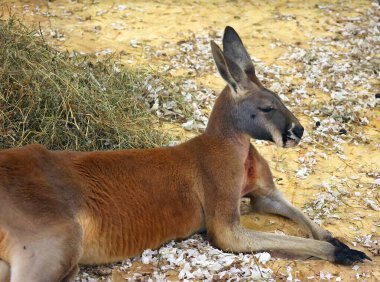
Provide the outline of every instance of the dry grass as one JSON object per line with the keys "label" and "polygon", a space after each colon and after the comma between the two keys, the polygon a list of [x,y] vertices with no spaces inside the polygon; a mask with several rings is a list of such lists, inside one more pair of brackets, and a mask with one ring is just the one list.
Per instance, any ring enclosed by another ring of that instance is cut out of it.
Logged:
{"label": "dry grass", "polygon": [[83,56],[77,54],[61,53],[48,46],[39,35],[37,31],[31,31],[15,19],[5,21],[0,21],[0,149],[34,143],[43,144],[52,149],[73,149],[88,150],[130,148],[160,146],[167,143],[167,137],[154,128],[157,118],[152,115],[142,97],[143,87],[147,72],[116,67],[113,58],[108,58],[98,61],[94,58]]}

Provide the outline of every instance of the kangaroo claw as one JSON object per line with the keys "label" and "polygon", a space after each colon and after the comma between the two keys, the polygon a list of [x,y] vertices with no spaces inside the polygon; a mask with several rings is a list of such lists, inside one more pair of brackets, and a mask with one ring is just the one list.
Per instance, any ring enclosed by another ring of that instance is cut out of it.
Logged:
{"label": "kangaroo claw", "polygon": [[368,257],[365,253],[360,251],[348,248],[344,243],[343,245],[345,246],[341,247],[337,246],[334,254],[336,263],[344,265],[350,265],[356,262],[364,262],[365,259],[372,261],[372,259]]}

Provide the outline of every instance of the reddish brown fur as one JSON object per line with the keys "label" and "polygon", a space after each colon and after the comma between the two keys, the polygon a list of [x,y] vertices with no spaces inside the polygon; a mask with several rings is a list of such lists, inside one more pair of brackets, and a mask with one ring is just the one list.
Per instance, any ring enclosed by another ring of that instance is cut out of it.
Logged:
{"label": "reddish brown fur", "polygon": [[[1,181],[0,200],[2,211],[1,220],[3,229],[13,232],[8,226],[12,222],[19,221],[18,216],[25,221],[33,221],[32,229],[47,225],[56,224],[58,220],[65,222],[78,221],[83,229],[83,254],[80,262],[88,264],[111,262],[135,255],[147,248],[155,248],[164,242],[176,238],[184,238],[205,228],[204,208],[205,198],[205,190],[212,194],[218,192],[208,188],[210,175],[204,174],[201,169],[208,167],[210,171],[217,170],[221,175],[230,174],[230,178],[240,183],[239,187],[246,187],[243,178],[245,173],[239,152],[229,144],[206,135],[202,135],[176,147],[152,149],[100,152],[79,152],[49,151],[39,145],[32,145],[21,148],[5,150],[0,154],[0,177]],[[10,258],[1,251],[0,258],[10,263]],[[7,241],[1,240],[0,250],[4,249]],[[211,150],[212,154],[204,155],[202,152]],[[24,228],[25,222],[16,224]],[[227,164],[230,169],[225,171]],[[218,195],[208,195],[213,198]],[[18,217],[14,218],[17,211]]]}
{"label": "reddish brown fur", "polygon": [[[338,240],[332,241],[341,248],[336,257],[336,249],[332,244],[317,240],[331,240],[331,234],[321,228],[289,204],[276,189],[267,163],[250,143],[250,136],[245,132],[239,131],[233,118],[238,102],[246,96],[273,100],[273,95],[260,84],[253,84],[257,80],[252,65],[249,78],[241,71],[234,71],[247,81],[237,88],[248,87],[241,93],[234,92],[227,86],[217,99],[205,133],[176,147],[136,150],[85,152],[49,151],[39,144],[0,151],[0,282],[8,280],[10,265],[12,282],[31,281],[74,281],[78,263],[95,264],[117,261],[138,254],[148,248],[154,248],[171,239],[187,237],[196,232],[207,230],[210,241],[216,246],[228,251],[243,252],[277,250],[293,255],[315,256],[333,261],[337,258],[347,264],[357,260],[358,252],[344,248]],[[240,224],[240,197],[246,194],[257,209],[290,217],[309,228],[316,240],[262,233],[244,229]],[[228,80],[232,80],[222,52],[214,45],[212,49],[219,68]],[[297,122],[296,118],[282,105],[276,113],[281,121],[286,120],[289,125]],[[242,43],[233,30],[227,28],[226,44],[232,41],[237,49],[241,43],[239,55],[244,55]],[[282,132],[262,113],[258,112],[263,120],[269,131],[281,137]],[[284,140],[273,138],[286,147]]]}

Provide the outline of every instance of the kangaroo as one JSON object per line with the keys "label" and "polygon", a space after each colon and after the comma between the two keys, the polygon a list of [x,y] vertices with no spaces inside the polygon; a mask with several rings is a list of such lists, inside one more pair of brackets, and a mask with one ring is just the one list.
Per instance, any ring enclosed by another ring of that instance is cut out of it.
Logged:
{"label": "kangaroo", "polygon": [[[114,262],[136,255],[148,248],[155,248],[172,239],[185,238],[195,233],[206,231],[211,244],[223,250],[231,252],[250,252],[271,251],[293,256],[314,257],[345,265],[371,258],[362,252],[351,249],[312,221],[288,202],[274,184],[268,164],[250,143],[250,138],[272,141],[278,146],[286,148],[295,146],[300,142],[304,129],[296,118],[285,106],[278,95],[265,88],[256,76],[253,64],[240,38],[233,28],[226,27],[223,39],[223,52],[215,43],[211,42],[212,55],[220,74],[227,84],[216,101],[204,133],[177,146],[164,148],[85,152],[63,151],[49,151],[39,144],[4,150],[0,154],[0,281],[22,282],[27,281],[74,281],[79,264],[98,264]],[[251,205],[254,210],[285,216],[303,225],[311,232],[313,239],[279,235],[249,230],[240,225],[240,200],[243,196],[251,198]]]}

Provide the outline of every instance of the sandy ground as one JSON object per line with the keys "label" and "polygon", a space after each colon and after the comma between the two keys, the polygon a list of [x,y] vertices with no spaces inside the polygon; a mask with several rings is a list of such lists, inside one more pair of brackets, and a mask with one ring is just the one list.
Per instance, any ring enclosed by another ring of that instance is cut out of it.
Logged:
{"label": "sandy ground", "polygon": [[[379,15],[379,8],[370,1],[215,1],[131,1],[58,1],[2,1],[2,12],[5,19],[10,11],[20,17],[25,24],[41,28],[46,41],[62,50],[74,50],[87,53],[118,53],[124,64],[155,69],[166,76],[181,76],[192,79],[199,88],[209,88],[216,92],[223,88],[223,81],[215,75],[215,69],[210,66],[210,54],[202,51],[197,42],[211,38],[219,39],[226,24],[233,26],[240,34],[254,60],[259,64],[258,70],[268,74],[266,67],[277,67],[282,70],[271,78],[263,77],[267,87],[279,85],[270,82],[277,81],[286,85],[286,89],[278,88],[286,94],[301,85],[306,78],[288,69],[305,69],[303,61],[289,59],[290,53],[322,47],[326,41],[314,39],[321,38],[339,42],[345,35],[342,31],[353,25],[367,25]],[[330,231],[345,242],[371,255],[373,262],[358,264],[358,268],[337,266],[327,262],[314,260],[305,261],[285,259],[273,259],[265,265],[272,269],[277,280],[286,279],[306,281],[330,280],[339,282],[339,277],[344,281],[380,281],[379,243],[380,239],[380,149],[380,111],[378,106],[366,107],[356,114],[359,121],[328,132],[333,138],[319,134],[316,121],[327,126],[329,117],[312,113],[329,105],[340,106],[331,102],[331,93],[335,85],[326,91],[306,85],[307,95],[300,97],[290,96],[288,104],[304,124],[310,140],[293,149],[280,149],[266,143],[257,144],[260,151],[270,163],[277,184],[295,206],[303,209]],[[253,214],[241,216],[242,223],[249,228],[265,231],[282,232],[293,235],[307,236],[306,232],[290,221],[278,217]],[[375,93],[380,92],[378,76],[380,58],[377,54],[362,59],[369,64],[356,65],[358,75],[372,67],[375,75],[360,76],[366,80],[367,87],[351,81],[350,93],[361,93],[357,99],[374,99]],[[147,278],[154,267],[136,263],[126,270],[116,267],[112,271],[112,281],[125,281],[135,271],[145,272]],[[191,62],[192,68],[180,64],[184,54],[196,54],[195,59],[207,63],[198,67]],[[350,51],[350,47],[332,45],[327,51],[342,53]],[[184,139],[193,134],[180,129],[172,132]],[[98,277],[111,277],[110,267],[103,273],[99,270]],[[350,62],[354,57],[345,58],[337,56],[333,60]],[[379,33],[376,40],[369,43],[378,49]],[[343,102],[343,107],[350,107],[356,104]],[[178,280],[174,271],[169,277],[173,280]],[[165,128],[175,128],[179,127],[165,124]],[[209,112],[206,106],[202,112]],[[208,34],[199,39],[202,34]]]}

